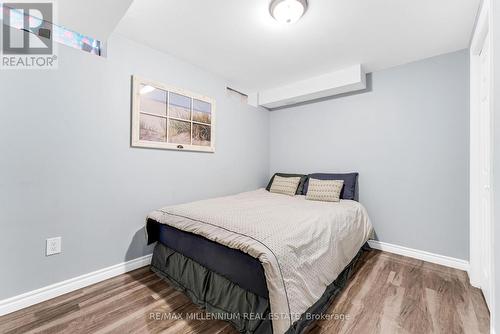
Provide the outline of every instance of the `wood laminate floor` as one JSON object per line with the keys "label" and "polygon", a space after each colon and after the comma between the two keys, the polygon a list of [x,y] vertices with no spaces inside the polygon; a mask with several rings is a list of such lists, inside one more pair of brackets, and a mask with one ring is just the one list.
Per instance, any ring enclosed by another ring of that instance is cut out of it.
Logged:
{"label": "wood laminate floor", "polygon": [[[477,334],[489,332],[489,314],[480,291],[470,286],[465,272],[452,269],[409,258],[373,250],[363,255],[350,282],[329,308],[326,319],[317,321],[310,329],[310,334],[327,333],[390,333],[447,333],[470,333]],[[137,270],[7,315],[0,318],[0,333],[197,333],[237,333],[228,323],[217,320],[205,320],[203,311],[190,302],[188,298],[161,280],[146,267]],[[187,320],[187,315],[199,318]]]}

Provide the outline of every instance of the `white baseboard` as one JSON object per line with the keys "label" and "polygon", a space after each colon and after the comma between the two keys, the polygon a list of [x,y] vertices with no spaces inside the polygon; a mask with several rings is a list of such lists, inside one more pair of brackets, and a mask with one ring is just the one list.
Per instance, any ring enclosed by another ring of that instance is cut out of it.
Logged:
{"label": "white baseboard", "polygon": [[469,267],[469,262],[467,261],[450,257],[419,250],[409,248],[401,246],[374,240],[367,241],[371,247],[375,249],[404,256],[421,260],[445,266],[469,272],[468,271]]}
{"label": "white baseboard", "polygon": [[85,287],[128,272],[150,264],[152,255],[147,255],[142,257],[121,263],[86,274],[54,284],[0,301],[0,316],[19,310],[26,307],[30,306]]}
{"label": "white baseboard", "polygon": [[[139,268],[150,264],[152,255],[147,255],[142,257],[115,265],[70,279],[0,301],[0,316],[13,312],[18,310],[50,299],[105,280]],[[436,254],[378,241],[370,240],[369,244],[372,248],[437,264],[461,270],[468,271],[469,264],[467,261]]]}

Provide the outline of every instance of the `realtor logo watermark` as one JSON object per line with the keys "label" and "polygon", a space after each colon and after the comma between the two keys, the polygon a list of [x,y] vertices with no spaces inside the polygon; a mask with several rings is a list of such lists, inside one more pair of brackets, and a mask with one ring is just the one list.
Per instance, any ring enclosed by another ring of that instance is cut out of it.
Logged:
{"label": "realtor logo watermark", "polygon": [[3,18],[2,31],[1,56],[0,68],[5,69],[52,69],[57,67],[57,56],[55,53],[55,47],[53,39],[54,5],[52,2],[10,2],[8,3],[0,3]]}

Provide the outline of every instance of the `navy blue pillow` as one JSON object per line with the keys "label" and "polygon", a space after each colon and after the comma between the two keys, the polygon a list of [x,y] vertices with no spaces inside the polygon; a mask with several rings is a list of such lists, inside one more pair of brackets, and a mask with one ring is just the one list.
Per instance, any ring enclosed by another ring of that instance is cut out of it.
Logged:
{"label": "navy blue pillow", "polygon": [[340,173],[335,174],[325,173],[317,173],[309,174],[307,180],[305,181],[303,194],[307,194],[309,179],[312,178],[322,180],[343,180],[344,184],[342,190],[340,194],[340,198],[350,200],[356,200],[356,186],[358,174],[357,172],[352,173]]}

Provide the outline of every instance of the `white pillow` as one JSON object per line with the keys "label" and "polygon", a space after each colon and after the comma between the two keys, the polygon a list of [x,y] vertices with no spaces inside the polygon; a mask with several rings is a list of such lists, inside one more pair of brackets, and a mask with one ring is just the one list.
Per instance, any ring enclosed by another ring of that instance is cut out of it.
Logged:
{"label": "white pillow", "polygon": [[269,191],[273,193],[278,193],[287,195],[292,196],[294,196],[297,190],[301,177],[281,177],[276,175],[273,180],[272,184]]}
{"label": "white pillow", "polygon": [[344,180],[322,180],[310,178],[307,192],[306,197],[307,200],[311,200],[331,202],[338,202],[340,199],[340,194],[343,186]]}

